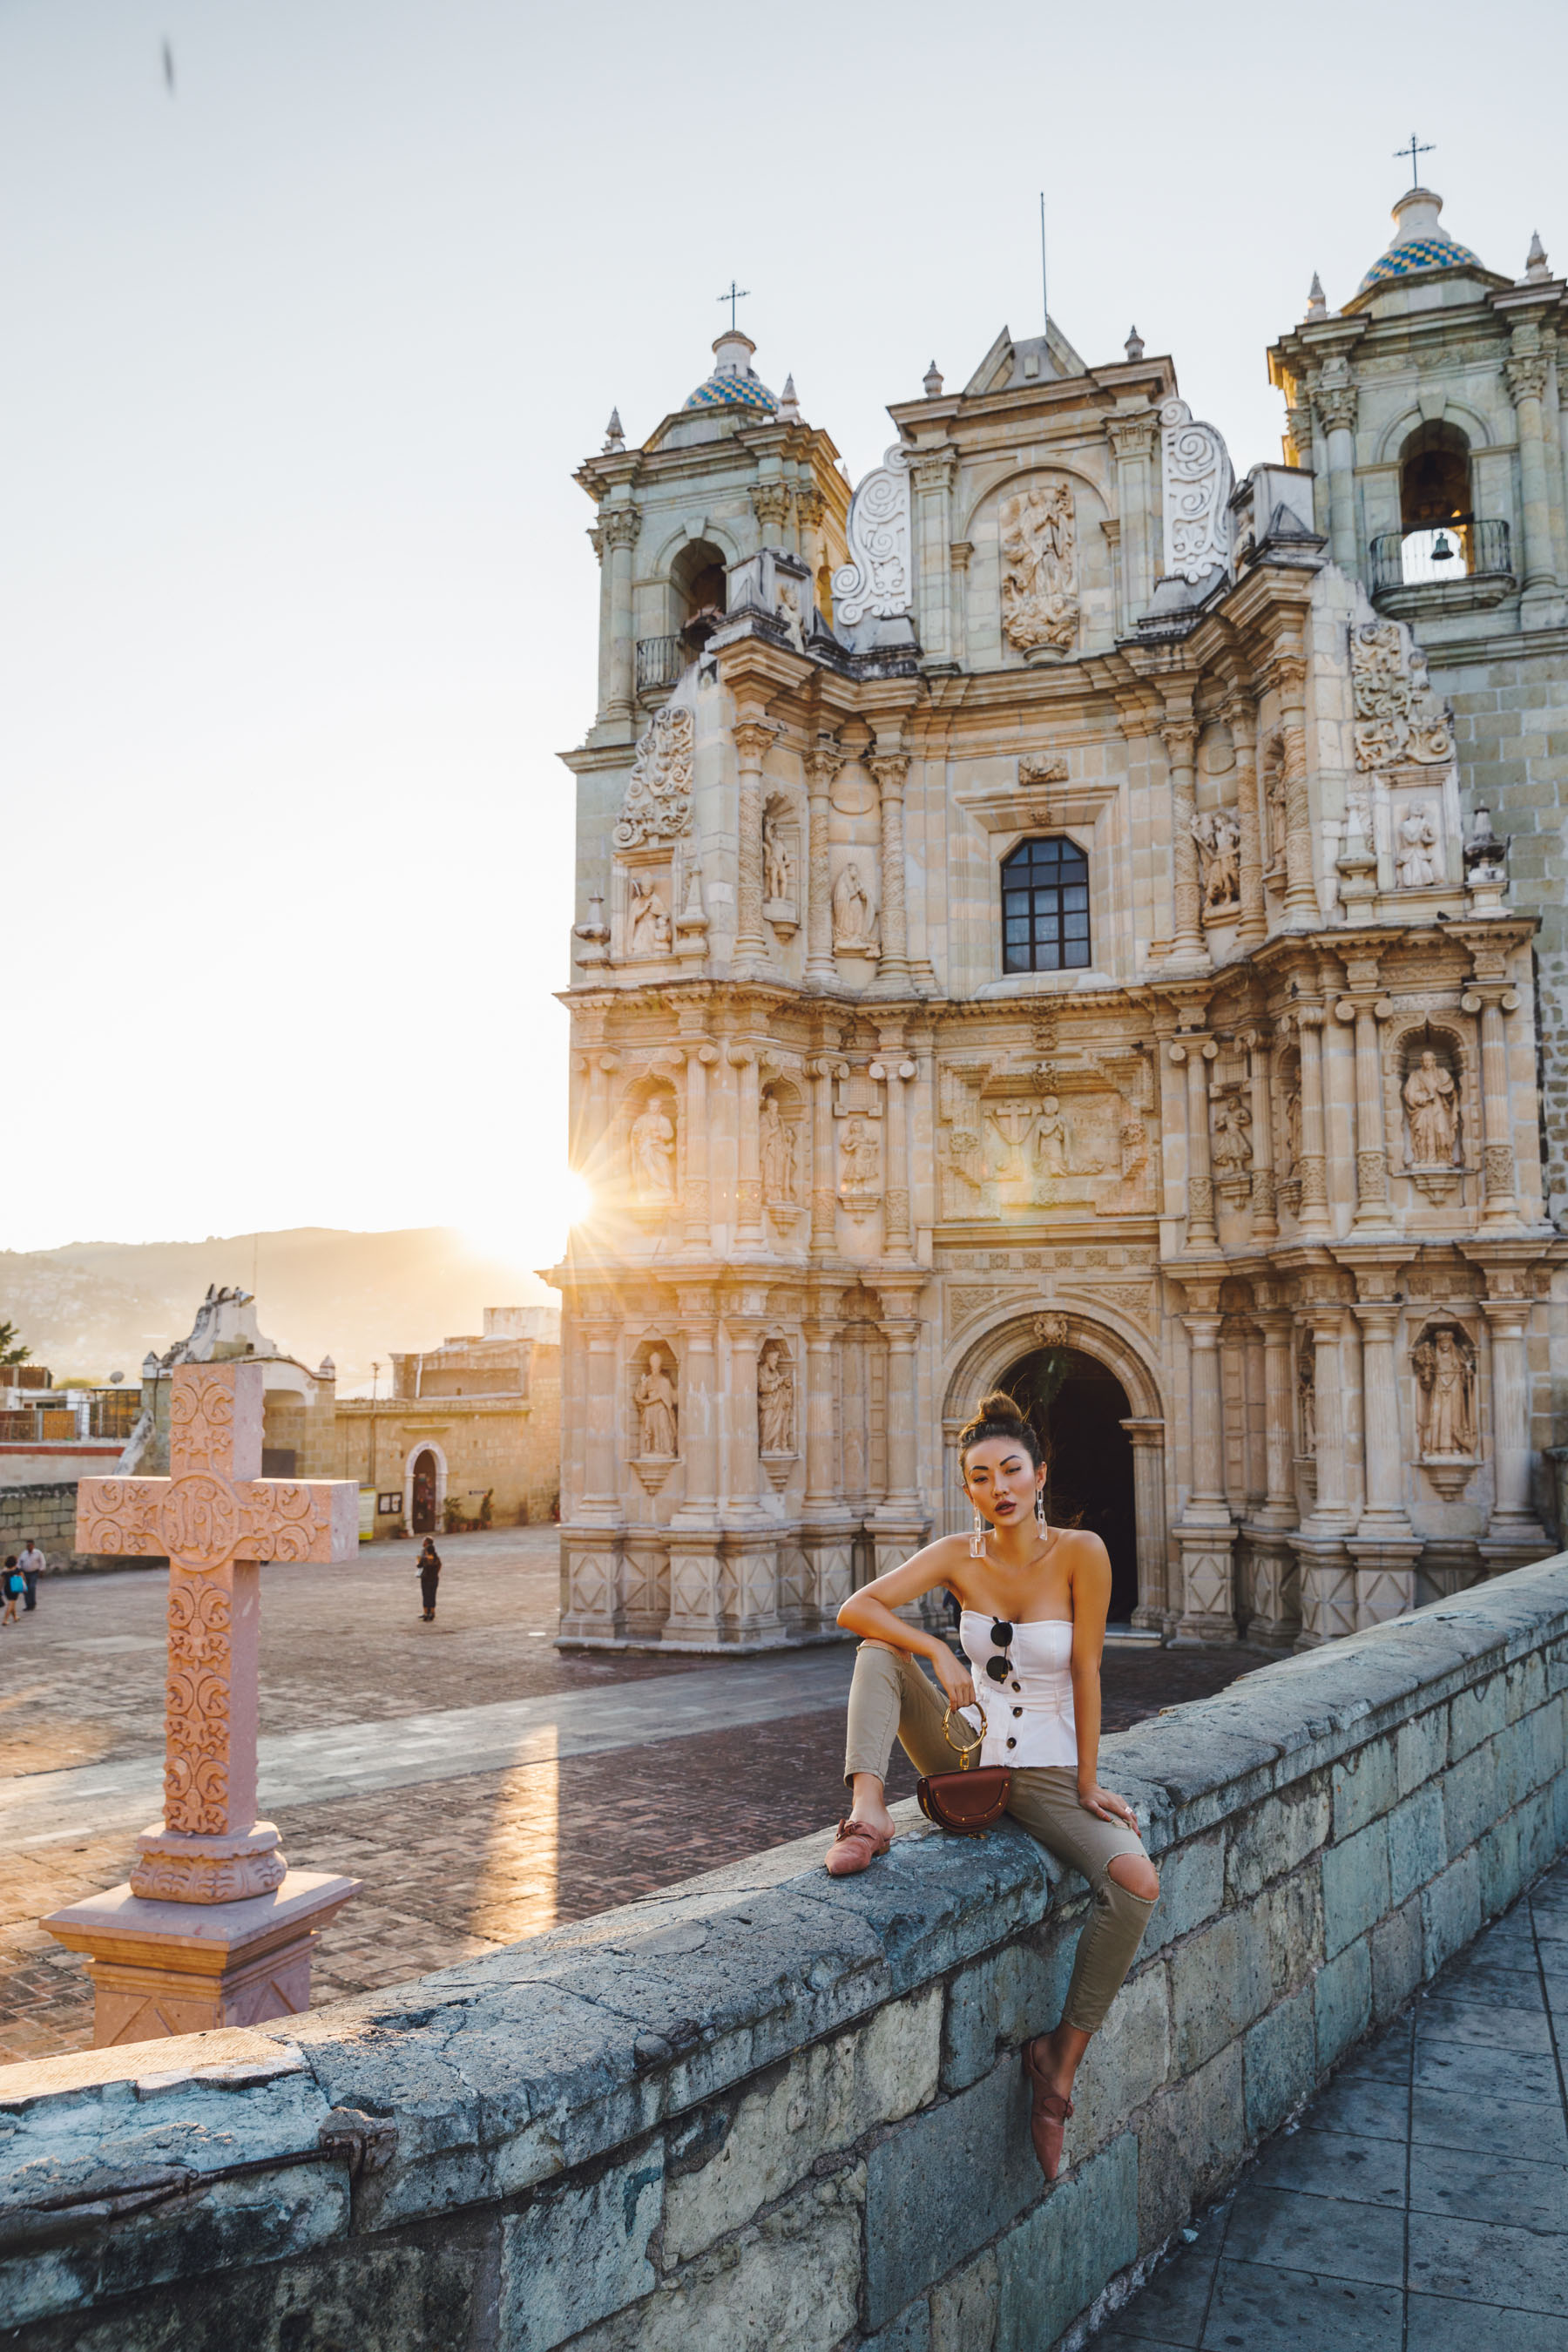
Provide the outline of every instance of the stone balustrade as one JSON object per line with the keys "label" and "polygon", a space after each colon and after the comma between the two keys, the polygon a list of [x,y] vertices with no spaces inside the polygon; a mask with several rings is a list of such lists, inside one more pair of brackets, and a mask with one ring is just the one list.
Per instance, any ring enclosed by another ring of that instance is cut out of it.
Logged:
{"label": "stone balustrade", "polygon": [[1081,2074],[1064,2178],[1046,2192],[1029,2151],[1018,2044],[1055,2017],[1085,1901],[1080,1882],[1053,1885],[1040,1849],[1010,1824],[978,1844],[948,1839],[909,1817],[892,1855],[860,1879],[829,1882],[816,1837],[402,1987],[286,2021],[37,2063],[0,2071],[0,2324],[16,2352],[162,2352],[162,2347],[476,2352],[668,2352],[786,2345],[795,2352],[1018,2352],[1051,2345],[1085,2313],[1115,2301],[1373,2026],[1392,2015],[1568,1843],[1568,1553],[1259,1673],[1105,1743],[1104,1776],[1136,1800],[1163,1884],[1146,1949]]}

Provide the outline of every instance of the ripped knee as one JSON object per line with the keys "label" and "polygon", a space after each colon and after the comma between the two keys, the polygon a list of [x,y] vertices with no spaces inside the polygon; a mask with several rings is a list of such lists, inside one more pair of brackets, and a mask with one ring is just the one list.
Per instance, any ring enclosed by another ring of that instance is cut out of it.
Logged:
{"label": "ripped knee", "polygon": [[1147,1857],[1142,1854],[1120,1854],[1112,1858],[1107,1869],[1107,1877],[1142,1901],[1152,1903],[1158,1899],[1160,1889],[1158,1875]]}

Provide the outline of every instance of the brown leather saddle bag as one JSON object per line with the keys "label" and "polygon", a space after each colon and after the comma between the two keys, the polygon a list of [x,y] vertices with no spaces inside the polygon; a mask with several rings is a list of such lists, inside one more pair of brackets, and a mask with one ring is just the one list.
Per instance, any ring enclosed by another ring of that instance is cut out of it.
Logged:
{"label": "brown leather saddle bag", "polygon": [[[1004,1814],[1014,1778],[1010,1768],[977,1766],[973,1761],[984,1738],[984,1711],[975,1703],[982,1718],[982,1730],[966,1745],[952,1738],[953,1707],[948,1706],[943,1717],[943,1736],[960,1759],[958,1769],[921,1777],[917,1788],[918,1800],[924,1815],[942,1829],[961,1835],[982,1835]],[[962,1728],[971,1727],[959,1717]]]}

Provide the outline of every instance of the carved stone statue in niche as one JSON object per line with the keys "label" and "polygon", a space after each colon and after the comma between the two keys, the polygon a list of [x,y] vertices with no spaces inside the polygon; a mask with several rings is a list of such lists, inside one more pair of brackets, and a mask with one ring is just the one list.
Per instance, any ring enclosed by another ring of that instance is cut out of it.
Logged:
{"label": "carved stone statue in niche", "polygon": [[1047,1177],[1066,1175],[1068,1171],[1069,1132],[1056,1096],[1048,1095],[1043,1098],[1036,1136],[1036,1157],[1039,1174]]}
{"label": "carved stone statue in niche", "polygon": [[767,1202],[793,1206],[797,1203],[796,1144],[794,1128],[784,1118],[775,1095],[770,1091],[763,1096],[761,1118],[760,1149],[763,1199]]}
{"label": "carved stone statue in niche", "polygon": [[1194,814],[1190,827],[1197,845],[1203,878],[1203,905],[1205,914],[1239,904],[1239,864],[1240,827],[1234,812],[1225,809]]}
{"label": "carved stone statue in niche", "polygon": [[800,600],[795,589],[788,581],[779,580],[775,600],[775,618],[784,630],[791,645],[798,651],[805,652],[805,635]]}
{"label": "carved stone statue in niche", "polygon": [[865,955],[877,953],[877,921],[872,901],[857,865],[852,860],[843,866],[832,889],[833,943],[835,952]]}
{"label": "carved stone statue in niche", "polygon": [[629,1150],[634,1198],[638,1205],[656,1206],[672,1203],[676,1197],[674,1169],[677,1130],[662,1094],[651,1095],[630,1129]]}
{"label": "carved stone statue in niche", "polygon": [[1251,1163],[1251,1110],[1239,1094],[1227,1092],[1220,1094],[1214,1103],[1213,1118],[1212,1160],[1217,1173],[1227,1178],[1247,1174]]}
{"label": "carved stone statue in niche", "polygon": [[1310,1344],[1300,1348],[1298,1367],[1298,1393],[1300,1425],[1301,1452],[1304,1457],[1315,1459],[1317,1445],[1314,1351]]}
{"label": "carved stone statue in niche", "polygon": [[780,1342],[770,1339],[763,1348],[757,1370],[759,1449],[765,1454],[792,1454],[795,1450],[795,1380]]}
{"label": "carved stone statue in niche", "polygon": [[1302,1129],[1301,1097],[1299,1068],[1292,1065],[1287,1075],[1283,1110],[1286,1160],[1284,1172],[1288,1174],[1299,1171],[1301,1153]]}
{"label": "carved stone statue in niche", "polygon": [[629,952],[634,956],[668,955],[671,942],[670,915],[655,881],[641,882],[634,875],[630,882]]}
{"label": "carved stone statue in niche", "polygon": [[840,1143],[840,1171],[839,1192],[847,1207],[871,1206],[879,1195],[880,1181],[879,1140],[866,1119],[856,1116],[847,1121]]}
{"label": "carved stone statue in niche", "polygon": [[1412,803],[1397,827],[1396,874],[1398,887],[1405,888],[1434,887],[1440,880],[1437,856],[1440,835],[1433,803]]}
{"label": "carved stone statue in niche", "polygon": [[1458,1122],[1457,1091],[1452,1076],[1438,1061],[1434,1050],[1426,1048],[1406,1079],[1403,1091],[1408,1121],[1411,1161],[1416,1165],[1450,1166],[1454,1162]]}
{"label": "carved stone statue in niche", "polygon": [[660,1349],[651,1350],[647,1369],[634,1394],[638,1414],[638,1451],[644,1458],[674,1458],[678,1453],[678,1412],[677,1391],[666,1366],[666,1359]]}
{"label": "carved stone statue in niche", "polygon": [[770,902],[793,902],[795,893],[793,860],[777,824],[772,816],[763,816],[763,832],[765,896]]}
{"label": "carved stone statue in niche", "polygon": [[1476,1367],[1474,1346],[1465,1332],[1454,1326],[1441,1325],[1424,1329],[1411,1355],[1418,1387],[1418,1435],[1422,1458],[1474,1458],[1478,1447],[1475,1403]]}
{"label": "carved stone statue in niche", "polygon": [[1025,654],[1046,647],[1065,653],[1074,643],[1079,617],[1076,531],[1071,489],[1065,482],[1037,485],[1003,500],[999,513],[1003,627],[1007,639]]}

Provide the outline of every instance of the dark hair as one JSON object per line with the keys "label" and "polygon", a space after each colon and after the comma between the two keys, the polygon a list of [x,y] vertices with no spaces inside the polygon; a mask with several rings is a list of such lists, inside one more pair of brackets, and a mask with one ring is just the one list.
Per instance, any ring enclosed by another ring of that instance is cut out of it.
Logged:
{"label": "dark hair", "polygon": [[984,1441],[998,1438],[1011,1440],[1026,1451],[1037,1471],[1044,1467],[1045,1456],[1041,1442],[1022,1409],[1009,1393],[997,1390],[985,1395],[960,1433],[957,1445],[962,1465],[969,1451]]}

